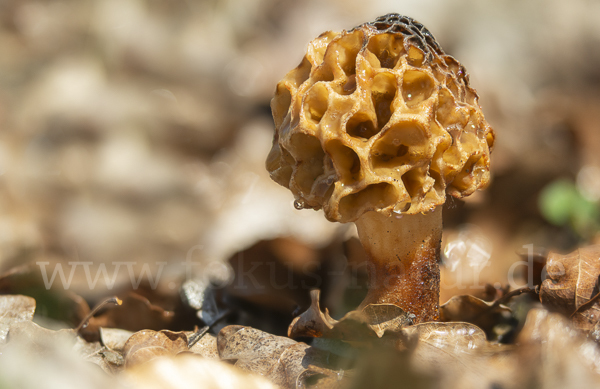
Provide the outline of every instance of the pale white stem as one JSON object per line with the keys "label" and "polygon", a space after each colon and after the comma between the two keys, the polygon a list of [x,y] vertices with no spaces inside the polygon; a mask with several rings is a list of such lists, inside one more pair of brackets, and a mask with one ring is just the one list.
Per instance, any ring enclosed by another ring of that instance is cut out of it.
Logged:
{"label": "pale white stem", "polygon": [[424,214],[393,216],[389,217],[374,211],[365,213],[356,221],[359,237],[368,257],[369,291],[361,306],[376,303],[386,303],[398,305],[407,312],[414,314],[417,322],[434,321],[438,319],[440,278],[438,265],[442,232],[442,207],[437,207],[434,211]]}

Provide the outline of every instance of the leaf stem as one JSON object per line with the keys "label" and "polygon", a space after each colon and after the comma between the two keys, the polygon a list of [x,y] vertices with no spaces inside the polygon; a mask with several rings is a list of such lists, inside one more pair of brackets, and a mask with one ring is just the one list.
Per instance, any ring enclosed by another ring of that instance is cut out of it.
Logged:
{"label": "leaf stem", "polygon": [[600,297],[600,292],[595,295],[589,300],[585,303],[579,306],[570,316],[570,318],[573,318],[575,314],[579,313],[579,312],[583,311],[594,304]]}
{"label": "leaf stem", "polygon": [[491,305],[489,309],[492,310],[498,307],[498,306],[507,302],[512,298],[525,293],[530,293],[539,295],[540,290],[540,286],[536,285],[534,288],[526,287],[519,288],[507,293],[503,296],[494,301],[493,305]]}
{"label": "leaf stem", "polygon": [[88,314],[80,323],[75,329],[75,332],[78,333],[81,329],[86,327],[89,321],[98,311],[104,307],[109,304],[122,305],[122,300],[115,296],[104,300],[95,306]]}

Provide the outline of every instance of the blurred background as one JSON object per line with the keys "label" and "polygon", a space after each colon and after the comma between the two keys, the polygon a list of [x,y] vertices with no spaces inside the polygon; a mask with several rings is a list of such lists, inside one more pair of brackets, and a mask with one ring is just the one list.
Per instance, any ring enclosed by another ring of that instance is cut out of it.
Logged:
{"label": "blurred background", "polygon": [[[489,188],[462,201],[450,199],[445,210],[443,289],[442,302],[454,294],[476,294],[487,282],[499,289],[508,283],[512,269],[519,285],[527,283],[525,267],[513,267],[529,249],[542,259],[546,249],[567,252],[582,244],[599,243],[600,211],[600,2],[592,0],[503,0],[412,0],[313,0],[196,0],[0,0],[0,270],[42,263],[66,265],[76,261],[100,264],[131,263],[139,272],[146,263],[155,274],[161,267],[166,289],[176,289],[188,263],[194,263],[194,276],[228,277],[237,270],[229,258],[244,258],[237,253],[255,245],[245,258],[268,258],[293,271],[308,263],[331,262],[332,256],[348,262],[361,251],[351,239],[354,226],[329,223],[320,212],[294,210],[292,194],[271,181],[263,165],[274,133],[269,104],[276,82],[300,62],[308,42],[324,31],[348,29],[391,11],[409,15],[426,25],[446,51],[466,66],[488,121],[498,133],[492,157],[493,182]],[[110,292],[102,279],[91,289],[79,267],[70,288],[92,302]],[[253,302],[277,307],[279,303],[258,298]],[[130,279],[126,272],[117,274],[117,285]],[[300,292],[306,304],[308,291]]]}

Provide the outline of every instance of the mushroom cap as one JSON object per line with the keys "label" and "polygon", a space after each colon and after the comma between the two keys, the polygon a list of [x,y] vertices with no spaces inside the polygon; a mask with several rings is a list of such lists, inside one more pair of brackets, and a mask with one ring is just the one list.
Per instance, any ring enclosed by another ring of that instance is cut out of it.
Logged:
{"label": "mushroom cap", "polygon": [[390,14],[347,31],[324,33],[309,43],[307,51],[299,66],[290,72],[278,83],[271,106],[276,128],[272,149],[265,163],[272,179],[294,192],[296,208],[323,209],[328,221],[353,222],[366,211],[376,211],[388,215],[425,213],[444,203],[447,194],[460,198],[488,185],[490,152],[494,141],[494,132],[484,119],[475,90],[469,86],[469,78],[463,66],[451,56],[445,54],[432,35],[423,25],[405,16]]}

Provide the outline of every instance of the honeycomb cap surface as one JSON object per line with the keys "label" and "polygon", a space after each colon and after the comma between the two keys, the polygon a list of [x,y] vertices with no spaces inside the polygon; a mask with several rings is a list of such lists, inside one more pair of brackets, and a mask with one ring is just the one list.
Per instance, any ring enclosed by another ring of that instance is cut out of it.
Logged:
{"label": "honeycomb cap surface", "polygon": [[324,33],[309,43],[306,54],[298,67],[289,72],[278,84],[271,106],[276,128],[272,147],[266,165],[272,179],[292,191],[298,208],[323,209],[328,220],[342,222],[354,221],[366,211],[376,211],[388,215],[425,213],[444,203],[447,194],[461,199],[488,184],[490,154],[495,135],[483,116],[475,90],[469,86],[469,78],[463,66],[451,56],[445,54],[432,35],[423,25],[405,16],[390,14],[347,31]]}

